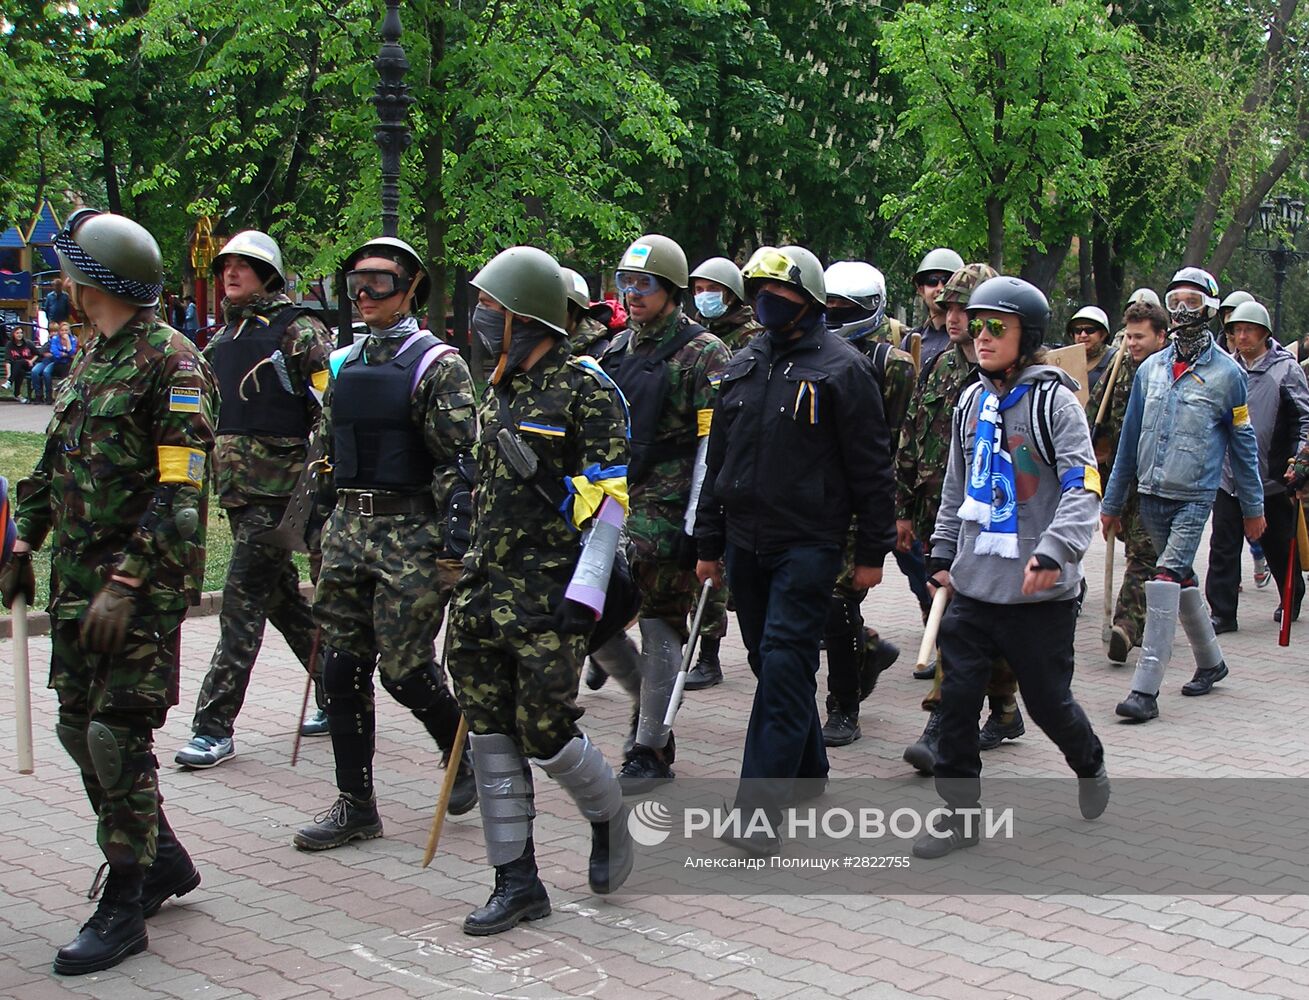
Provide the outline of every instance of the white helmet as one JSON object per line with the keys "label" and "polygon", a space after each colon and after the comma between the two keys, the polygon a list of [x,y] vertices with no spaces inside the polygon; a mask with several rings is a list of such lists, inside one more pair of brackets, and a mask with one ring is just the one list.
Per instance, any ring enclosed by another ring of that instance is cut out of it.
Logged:
{"label": "white helmet", "polygon": [[845,299],[865,310],[868,314],[851,322],[833,327],[829,325],[831,332],[848,339],[856,339],[877,329],[883,322],[886,306],[886,288],[884,276],[879,269],[864,261],[836,261],[823,272],[827,296]]}
{"label": "white helmet", "polygon": [[1103,330],[1106,339],[1111,332],[1107,314],[1097,306],[1084,306],[1071,317],[1066,325],[1066,331],[1071,332],[1074,324],[1081,320],[1088,321],[1097,325]]}

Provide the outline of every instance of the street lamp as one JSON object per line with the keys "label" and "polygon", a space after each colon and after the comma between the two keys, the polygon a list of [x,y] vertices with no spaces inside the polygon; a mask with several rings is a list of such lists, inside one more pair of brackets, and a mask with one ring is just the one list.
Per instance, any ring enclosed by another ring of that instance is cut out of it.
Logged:
{"label": "street lamp", "polygon": [[1257,218],[1258,228],[1262,235],[1262,245],[1252,245],[1250,241],[1255,229],[1256,218],[1252,216],[1246,231],[1244,245],[1246,250],[1270,258],[1274,269],[1274,298],[1273,337],[1280,342],[1283,287],[1289,265],[1296,260],[1309,259],[1309,252],[1294,250],[1296,239],[1304,222],[1306,202],[1285,195],[1280,195],[1260,205]]}
{"label": "street lamp", "polygon": [[405,123],[408,107],[415,101],[403,80],[410,66],[399,40],[401,39],[400,0],[386,0],[387,10],[381,27],[382,45],[375,63],[380,78],[372,102],[378,111],[379,125],[375,132],[375,139],[381,151],[381,191],[382,235],[395,238],[398,233],[399,184],[401,157],[410,144],[411,137]]}

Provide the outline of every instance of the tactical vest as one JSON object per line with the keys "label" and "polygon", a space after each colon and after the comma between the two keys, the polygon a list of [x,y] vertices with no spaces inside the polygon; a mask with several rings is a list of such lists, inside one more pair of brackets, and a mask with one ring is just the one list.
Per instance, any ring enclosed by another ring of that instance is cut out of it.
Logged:
{"label": "tactical vest", "polygon": [[[305,397],[292,394],[283,387],[272,365],[265,365],[250,379],[245,378],[257,366],[280,349],[286,329],[306,311],[288,306],[276,312],[266,326],[253,318],[247,319],[239,336],[234,338],[226,337],[235,325],[230,323],[214,343],[209,356],[221,392],[217,433],[297,438],[308,438],[311,429]],[[241,398],[241,387],[244,380],[246,400]]]}
{"label": "tactical vest", "polygon": [[415,492],[430,488],[436,463],[425,445],[422,429],[414,424],[411,414],[411,394],[416,368],[429,350],[441,343],[435,336],[425,333],[389,362],[365,364],[361,344],[349,353],[336,376],[332,393],[332,413],[335,485],[339,488],[401,492]]}
{"label": "tactical vest", "polygon": [[633,335],[630,329],[623,332],[605,353],[600,362],[602,367],[618,387],[627,401],[631,433],[628,478],[629,485],[640,485],[657,464],[677,458],[694,458],[698,442],[696,425],[692,423],[677,441],[655,442],[660,415],[670,386],[667,361],[706,329],[682,316],[678,331],[669,342],[647,355],[638,354],[628,349]]}

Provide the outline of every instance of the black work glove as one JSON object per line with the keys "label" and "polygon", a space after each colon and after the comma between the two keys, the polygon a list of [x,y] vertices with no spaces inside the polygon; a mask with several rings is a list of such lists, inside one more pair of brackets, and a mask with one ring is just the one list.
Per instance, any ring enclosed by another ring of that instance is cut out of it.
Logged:
{"label": "black work glove", "polygon": [[116,653],[124,646],[129,622],[135,611],[137,589],[119,581],[111,580],[95,597],[83,618],[79,635],[82,645],[89,651],[99,653]]}
{"label": "black work glove", "polygon": [[562,634],[585,634],[593,630],[597,622],[594,610],[588,606],[565,597],[554,613],[554,626],[556,631]]}
{"label": "black work glove", "polygon": [[5,608],[12,608],[15,599],[20,596],[24,597],[29,605],[34,601],[36,589],[35,577],[31,561],[31,550],[22,553],[15,552],[0,571],[0,600]]}
{"label": "black work glove", "polygon": [[674,559],[678,569],[686,571],[691,571],[695,569],[697,560],[697,547],[695,537],[679,532],[674,547]]}

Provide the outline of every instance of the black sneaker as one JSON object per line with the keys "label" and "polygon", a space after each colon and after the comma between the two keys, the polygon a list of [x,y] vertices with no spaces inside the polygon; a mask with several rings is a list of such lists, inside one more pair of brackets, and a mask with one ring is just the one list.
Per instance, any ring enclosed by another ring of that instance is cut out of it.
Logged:
{"label": "black sneaker", "polygon": [[1025,731],[1024,721],[1016,703],[1011,718],[1006,722],[1006,714],[1002,709],[994,707],[979,734],[979,750],[986,751],[999,746],[1006,739],[1012,740],[1021,737]]}
{"label": "black sneaker", "polygon": [[674,773],[669,765],[663,752],[637,743],[626,756],[624,763],[617,776],[624,796],[641,794],[674,779]]}
{"label": "black sneaker", "polygon": [[1220,661],[1216,666],[1209,668],[1197,668],[1192,680],[1182,686],[1182,694],[1188,696],[1200,696],[1208,694],[1216,683],[1227,677],[1229,672],[1224,661]]}
{"label": "black sneaker", "polygon": [[1095,819],[1102,815],[1107,807],[1110,797],[1110,782],[1103,763],[1094,775],[1079,779],[1079,806],[1082,816],[1087,819]]}
{"label": "black sneaker", "polygon": [[[1217,617],[1211,617],[1211,622],[1216,636],[1238,631],[1238,624],[1236,620],[1232,619],[1224,619]],[[1275,613],[1274,620],[1280,622],[1280,607]]]}
{"label": "black sneaker", "polygon": [[1140,722],[1148,721],[1158,717],[1157,695],[1149,695],[1136,691],[1132,691],[1127,698],[1116,706],[1116,714],[1131,721]]}
{"label": "black sneaker", "polygon": [[913,856],[924,859],[938,859],[958,849],[977,845],[979,841],[976,820],[971,825],[971,833],[966,835],[961,824],[951,817],[943,828],[939,828],[924,833],[914,843],[911,850]]}
{"label": "black sneaker", "polygon": [[822,736],[825,747],[836,747],[849,745],[862,736],[858,721],[858,711],[848,712],[837,709],[830,710],[827,720],[822,729]]}
{"label": "black sneaker", "polygon": [[314,822],[299,829],[293,839],[294,846],[301,850],[312,851],[332,849],[356,840],[376,839],[382,836],[383,828],[374,800],[361,802],[343,792],[328,811],[316,817]]}

